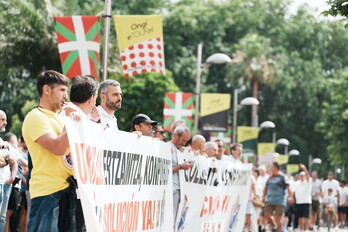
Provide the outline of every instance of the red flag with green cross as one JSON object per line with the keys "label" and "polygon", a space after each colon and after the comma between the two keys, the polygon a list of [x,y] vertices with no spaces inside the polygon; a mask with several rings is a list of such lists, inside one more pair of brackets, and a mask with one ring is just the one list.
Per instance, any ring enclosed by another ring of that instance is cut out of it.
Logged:
{"label": "red flag with green cross", "polygon": [[191,128],[192,126],[192,115],[193,101],[193,97],[192,93],[184,93],[180,92],[174,93],[167,92],[166,94],[165,92],[164,103],[164,108],[163,112],[164,116],[164,121],[163,126],[166,131],[170,131],[170,130],[172,123],[178,120],[183,120],[188,127]]}
{"label": "red flag with green cross", "polygon": [[96,16],[71,16],[67,17],[54,17],[55,21],[55,27],[60,58],[63,72],[67,77],[72,78],[79,75],[90,75],[99,79],[98,71],[99,72],[100,30],[100,17]]}

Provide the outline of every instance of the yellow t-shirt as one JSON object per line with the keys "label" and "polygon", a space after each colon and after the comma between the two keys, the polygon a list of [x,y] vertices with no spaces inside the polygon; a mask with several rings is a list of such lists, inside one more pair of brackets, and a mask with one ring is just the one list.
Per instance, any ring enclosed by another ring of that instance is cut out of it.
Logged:
{"label": "yellow t-shirt", "polygon": [[30,193],[32,198],[49,195],[64,189],[70,186],[66,179],[73,174],[72,166],[69,163],[70,159],[70,155],[59,156],[54,154],[41,146],[36,140],[43,135],[50,133],[61,134],[64,127],[63,118],[54,112],[37,107],[27,114],[23,122],[22,133],[28,148],[32,160],[33,168],[31,173],[30,186]]}

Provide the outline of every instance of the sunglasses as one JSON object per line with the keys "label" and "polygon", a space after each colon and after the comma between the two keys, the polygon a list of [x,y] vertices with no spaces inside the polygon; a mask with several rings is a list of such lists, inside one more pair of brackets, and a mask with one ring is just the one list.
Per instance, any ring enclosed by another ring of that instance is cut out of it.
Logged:
{"label": "sunglasses", "polygon": [[163,135],[165,132],[166,131],[154,131],[154,133],[159,133]]}

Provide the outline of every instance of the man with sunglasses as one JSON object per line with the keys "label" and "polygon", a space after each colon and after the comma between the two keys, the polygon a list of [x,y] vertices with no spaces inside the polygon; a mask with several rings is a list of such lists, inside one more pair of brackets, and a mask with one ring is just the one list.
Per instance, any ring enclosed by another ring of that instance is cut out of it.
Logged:
{"label": "man with sunglasses", "polygon": [[162,141],[165,141],[166,136],[165,132],[161,123],[157,123],[159,124],[153,126],[153,135],[152,135],[153,137],[158,139]]}

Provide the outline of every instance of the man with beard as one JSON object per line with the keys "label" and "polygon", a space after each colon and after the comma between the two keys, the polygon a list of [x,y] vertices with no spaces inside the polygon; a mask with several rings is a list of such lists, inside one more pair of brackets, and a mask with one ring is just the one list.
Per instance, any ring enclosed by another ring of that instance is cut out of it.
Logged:
{"label": "man with beard", "polygon": [[122,93],[120,85],[120,83],[114,80],[106,80],[101,83],[101,84],[99,88],[101,103],[98,107],[99,112],[100,110],[101,116],[101,124],[106,127],[109,128],[113,129],[118,130],[117,121],[117,119],[114,114],[117,110],[121,109],[122,99]]}
{"label": "man with beard", "polygon": [[6,130],[7,120],[6,113],[2,110],[0,110],[0,132],[5,132]]}

